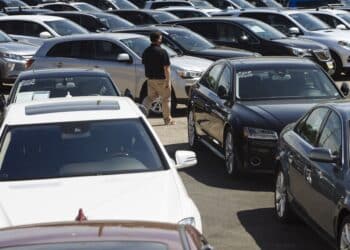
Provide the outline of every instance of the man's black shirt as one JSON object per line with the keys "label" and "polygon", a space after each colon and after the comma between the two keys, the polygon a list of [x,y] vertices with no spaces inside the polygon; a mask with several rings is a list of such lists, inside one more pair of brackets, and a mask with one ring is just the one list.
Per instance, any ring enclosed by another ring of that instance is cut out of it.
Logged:
{"label": "man's black shirt", "polygon": [[167,52],[159,46],[154,44],[151,44],[144,52],[142,56],[142,63],[144,64],[145,68],[145,74],[147,78],[152,79],[165,79],[164,66],[169,66],[170,62],[169,57]]}

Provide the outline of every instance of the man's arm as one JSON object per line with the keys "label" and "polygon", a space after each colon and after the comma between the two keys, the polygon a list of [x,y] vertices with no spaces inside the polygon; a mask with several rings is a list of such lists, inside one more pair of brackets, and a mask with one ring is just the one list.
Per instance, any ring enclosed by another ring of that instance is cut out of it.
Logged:
{"label": "man's arm", "polygon": [[167,88],[168,87],[172,86],[171,85],[170,70],[170,65],[166,65],[165,67],[164,65],[164,70],[165,78],[168,84]]}

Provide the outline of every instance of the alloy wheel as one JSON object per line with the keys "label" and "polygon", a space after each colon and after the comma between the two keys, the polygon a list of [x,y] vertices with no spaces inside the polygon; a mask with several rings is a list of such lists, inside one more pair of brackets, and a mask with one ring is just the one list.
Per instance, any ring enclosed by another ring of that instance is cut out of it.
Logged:
{"label": "alloy wheel", "polygon": [[276,181],[275,194],[275,204],[276,212],[279,218],[283,218],[285,216],[287,200],[287,194],[285,181],[283,173],[280,171],[278,174]]}
{"label": "alloy wheel", "polygon": [[234,156],[235,158],[234,151],[232,137],[232,135],[229,131],[226,136],[225,145],[225,161],[226,169],[228,174],[232,175],[234,171]]}
{"label": "alloy wheel", "polygon": [[162,113],[162,102],[161,97],[159,97],[153,101],[151,105],[151,112],[157,115],[163,114]]}
{"label": "alloy wheel", "polygon": [[192,147],[194,147],[196,138],[194,137],[196,137],[195,132],[195,123],[194,118],[193,111],[190,111],[188,117],[188,135],[189,145]]}
{"label": "alloy wheel", "polygon": [[350,223],[345,223],[342,229],[340,241],[340,250],[349,250],[350,248]]}

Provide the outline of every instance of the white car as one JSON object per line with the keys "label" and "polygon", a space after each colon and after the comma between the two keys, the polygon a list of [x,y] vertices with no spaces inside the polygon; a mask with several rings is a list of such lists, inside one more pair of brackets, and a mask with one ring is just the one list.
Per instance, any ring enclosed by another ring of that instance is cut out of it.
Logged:
{"label": "white car", "polygon": [[54,37],[66,36],[70,35],[79,34],[88,34],[89,32],[85,29],[77,24],[71,21],[64,18],[54,16],[40,15],[14,15],[10,16],[0,16],[0,29],[12,37],[21,42],[28,43],[36,45],[40,45],[47,39]]}
{"label": "white car", "polygon": [[71,221],[77,218],[80,210],[90,220],[138,220],[190,224],[202,231],[201,217],[197,208],[188,195],[176,169],[195,165],[197,161],[194,153],[190,151],[176,151],[176,162],[170,158],[147,120],[132,100],[126,97],[99,97],[60,98],[32,103],[11,104],[0,131],[2,143],[0,161],[0,227],[46,222]]}

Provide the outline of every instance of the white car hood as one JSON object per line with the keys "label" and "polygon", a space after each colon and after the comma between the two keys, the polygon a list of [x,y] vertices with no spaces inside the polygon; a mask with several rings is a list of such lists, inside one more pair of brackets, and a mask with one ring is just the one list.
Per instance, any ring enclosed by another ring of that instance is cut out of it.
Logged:
{"label": "white car hood", "polygon": [[314,34],[317,34],[317,36],[331,37],[337,40],[346,39],[347,41],[350,40],[350,31],[346,30],[328,29],[330,30],[327,30],[313,31]]}
{"label": "white car hood", "polygon": [[176,57],[171,57],[170,59],[172,66],[186,70],[196,71],[200,72],[204,72],[213,62],[213,61],[206,59],[196,57],[188,56],[174,56]]}
{"label": "white car hood", "polygon": [[164,171],[146,173],[126,174],[108,176],[78,177],[46,180],[7,182],[0,183],[0,227],[4,227],[34,223],[68,221],[73,221],[78,214],[78,210],[82,208],[85,215],[91,220],[131,220],[156,221],[178,223],[182,218],[183,213],[178,190],[172,174],[170,170]]}

